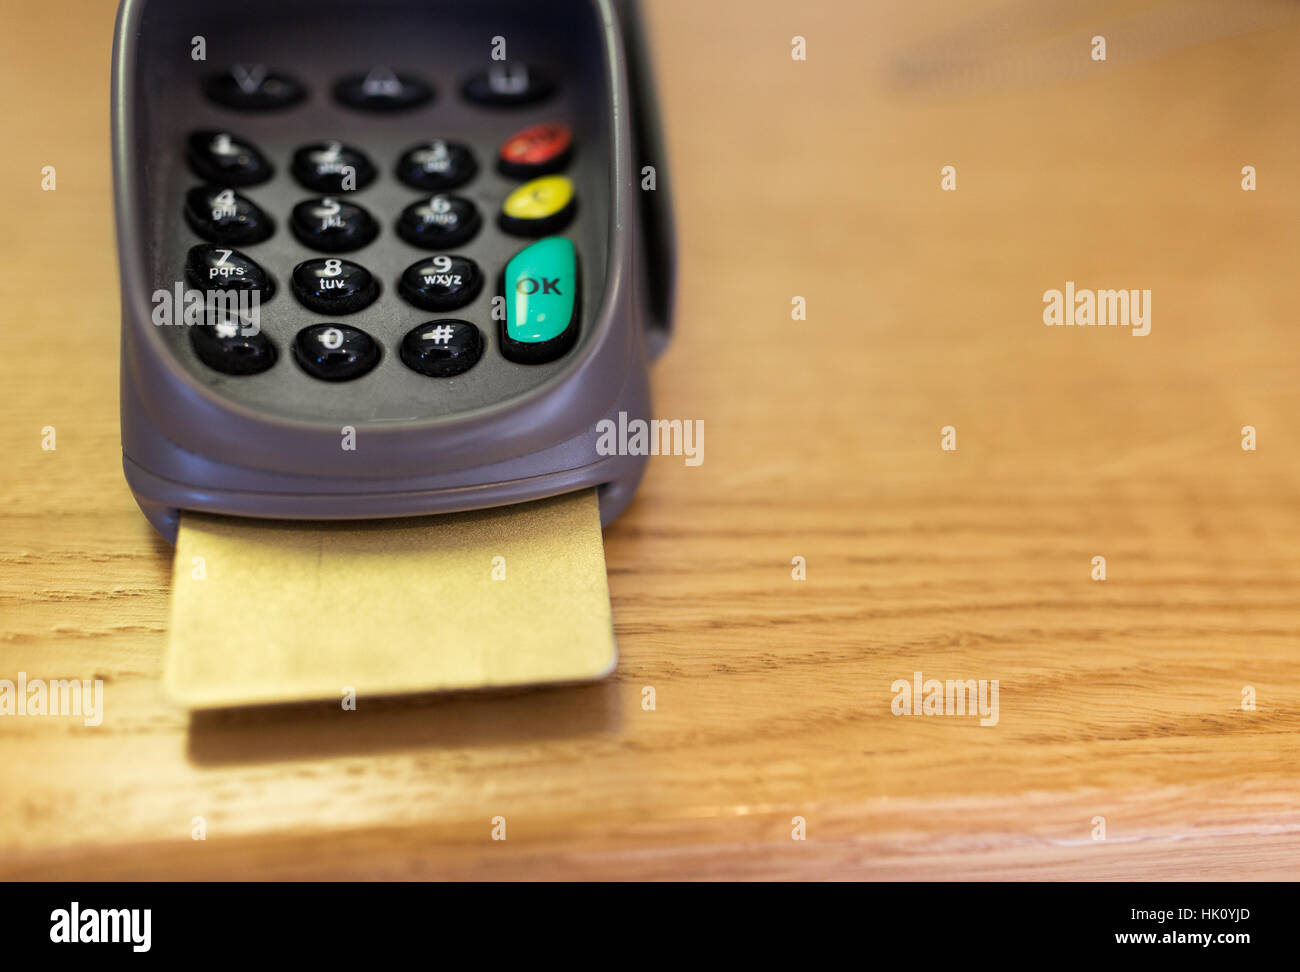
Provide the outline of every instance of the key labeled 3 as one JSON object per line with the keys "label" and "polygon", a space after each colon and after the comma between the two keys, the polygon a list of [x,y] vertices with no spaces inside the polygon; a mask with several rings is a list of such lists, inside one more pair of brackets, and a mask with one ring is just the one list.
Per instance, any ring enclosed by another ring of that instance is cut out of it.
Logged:
{"label": "key labeled 3", "polygon": [[264,303],[272,297],[275,291],[274,282],[262,267],[245,254],[235,248],[224,248],[218,245],[204,243],[195,245],[188,251],[185,266],[185,275],[188,286],[199,291],[219,290],[254,291],[259,292],[259,301]]}

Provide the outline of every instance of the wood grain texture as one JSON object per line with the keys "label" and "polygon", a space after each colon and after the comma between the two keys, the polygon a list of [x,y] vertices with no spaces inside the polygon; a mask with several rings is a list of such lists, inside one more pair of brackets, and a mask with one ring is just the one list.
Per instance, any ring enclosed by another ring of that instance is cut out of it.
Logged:
{"label": "wood grain texture", "polygon": [[[103,677],[107,715],[97,729],[71,719],[0,717],[0,875],[7,877],[352,878],[1292,878],[1300,876],[1300,448],[1294,265],[1300,236],[1300,20],[1293,4],[803,3],[654,0],[651,11],[671,146],[682,258],[678,335],[653,374],[658,415],[705,420],[704,465],[654,459],[634,505],[605,535],[621,666],[607,682],[583,688],[363,704],[356,714],[309,707],[190,720],[160,694],[171,551],[138,514],[122,479],[117,421],[117,308],[106,112],[112,3],[88,0],[24,7],[0,36],[6,143],[1,159],[0,305],[10,357],[3,382],[0,566],[0,677]],[[1152,332],[1042,326],[1042,293],[1065,284],[1152,289]],[[1000,680],[1000,721],[892,715],[890,683],[913,675]],[[1089,37],[1108,35],[1108,61],[1089,60]],[[938,190],[943,164],[958,166],[957,192]],[[57,165],[58,191],[39,191],[44,164]],[[808,37],[808,61],[790,60],[794,34]],[[1241,426],[1258,428],[1258,451],[1240,449]],[[1245,164],[1257,166],[1259,191],[1239,188]],[[792,296],[808,298],[808,321],[791,321]],[[942,426],[957,428],[957,452],[939,449]],[[1089,579],[1093,556],[1108,558],[1108,580]],[[791,580],[791,557],[807,558],[807,581]],[[495,815],[507,817],[507,841],[490,840]],[[57,427],[57,451],[40,449],[45,425]],[[207,818],[207,840],[190,839],[193,816]],[[791,840],[792,817],[807,819],[807,841]],[[642,687],[656,688],[657,709],[641,709]],[[1254,686],[1258,708],[1242,710],[1242,687]]]}

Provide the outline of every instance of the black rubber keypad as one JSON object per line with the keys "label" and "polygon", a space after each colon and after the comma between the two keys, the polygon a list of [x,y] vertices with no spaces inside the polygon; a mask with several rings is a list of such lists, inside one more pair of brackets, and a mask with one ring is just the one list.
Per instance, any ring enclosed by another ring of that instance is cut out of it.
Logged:
{"label": "black rubber keypad", "polygon": [[[287,358],[312,379],[334,383],[382,379],[388,368],[403,368],[434,380],[465,375],[483,358],[502,318],[475,320],[438,316],[406,330],[391,355],[373,334],[393,334],[390,321],[371,318],[386,279],[406,306],[440,316],[469,307],[489,280],[503,282],[505,265],[482,266],[473,246],[488,217],[519,241],[519,253],[535,239],[562,231],[574,211],[573,187],[562,174],[574,154],[575,136],[564,117],[500,127],[512,107],[543,104],[557,88],[546,71],[520,62],[502,62],[463,78],[454,93],[483,118],[492,138],[466,139],[463,128],[444,137],[429,120],[438,116],[435,86],[416,73],[387,66],[357,65],[320,92],[312,92],[290,74],[263,64],[238,64],[203,81],[204,94],[220,108],[249,113],[279,111],[290,117],[295,106],[319,98],[339,106],[329,130],[283,154],[266,152],[249,135],[209,126],[188,133],[184,147],[188,167],[200,181],[184,193],[183,219],[200,241],[190,242],[183,269],[187,288],[254,293],[262,304],[276,293],[275,275],[288,282],[292,300],[323,320],[287,333],[275,331],[289,355],[254,321],[222,313],[193,328],[190,343],[199,362],[224,375],[242,377],[276,371]],[[257,187],[284,177],[311,193],[286,212],[270,214],[256,201]],[[409,125],[410,140],[396,156],[367,148],[361,113],[378,116],[365,124]],[[482,159],[494,160],[495,171],[515,182],[485,217],[482,192],[473,192]],[[425,254],[399,265],[377,265],[365,249],[384,232]],[[278,233],[282,218],[300,255],[296,261],[270,266],[254,247]],[[385,180],[409,195],[398,207],[363,204]],[[531,367],[530,355],[502,355],[508,367]],[[547,210],[549,199],[566,200]]]}

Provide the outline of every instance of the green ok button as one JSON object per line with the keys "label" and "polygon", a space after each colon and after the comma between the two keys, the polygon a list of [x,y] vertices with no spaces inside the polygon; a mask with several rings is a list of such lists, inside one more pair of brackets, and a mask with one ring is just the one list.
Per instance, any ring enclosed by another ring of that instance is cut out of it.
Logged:
{"label": "green ok button", "polygon": [[577,285],[576,255],[571,241],[562,237],[549,237],[530,245],[515,255],[507,265],[504,277],[506,313],[501,342],[503,354],[511,360],[531,364],[554,360],[571,348],[576,339],[578,327],[574,313]]}

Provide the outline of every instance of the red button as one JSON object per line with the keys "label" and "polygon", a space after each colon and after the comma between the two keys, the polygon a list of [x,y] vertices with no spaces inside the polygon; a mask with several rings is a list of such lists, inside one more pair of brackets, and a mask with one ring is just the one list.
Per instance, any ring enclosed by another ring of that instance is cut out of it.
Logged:
{"label": "red button", "polygon": [[519,178],[529,178],[558,171],[566,165],[572,152],[573,140],[571,126],[561,123],[542,123],[521,130],[505,141],[500,150],[498,166],[503,174]]}

